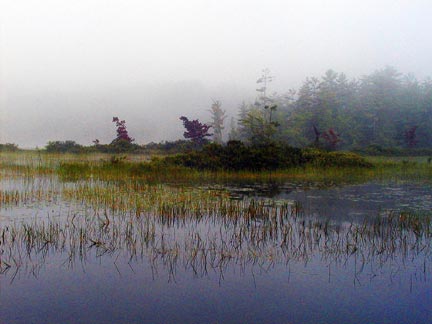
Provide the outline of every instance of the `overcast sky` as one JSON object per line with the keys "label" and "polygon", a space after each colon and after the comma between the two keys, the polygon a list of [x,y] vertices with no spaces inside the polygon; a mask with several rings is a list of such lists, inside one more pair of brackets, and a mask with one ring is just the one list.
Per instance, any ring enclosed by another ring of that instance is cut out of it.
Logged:
{"label": "overcast sky", "polygon": [[205,120],[212,98],[221,100],[224,108],[234,113],[242,99],[252,100],[256,86],[255,82],[263,68],[269,68],[274,76],[273,90],[280,92],[298,87],[306,77],[320,76],[328,69],[344,72],[350,77],[358,77],[390,64],[403,73],[411,73],[421,80],[432,75],[432,0],[365,0],[361,1],[339,0],[267,1],[185,0],[180,1],[120,0],[0,0],[0,143],[13,142],[25,147],[44,146],[48,140],[72,139],[87,145],[95,138],[108,143],[116,133],[110,119],[115,115],[126,120],[129,131],[139,144],[182,137],[182,127],[178,117],[183,114]]}

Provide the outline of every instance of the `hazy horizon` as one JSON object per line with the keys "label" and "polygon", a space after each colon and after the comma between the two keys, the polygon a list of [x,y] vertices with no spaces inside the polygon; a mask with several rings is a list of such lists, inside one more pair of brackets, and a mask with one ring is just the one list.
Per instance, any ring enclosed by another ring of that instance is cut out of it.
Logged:
{"label": "hazy horizon", "polygon": [[242,100],[254,100],[257,79],[263,68],[269,68],[275,77],[270,90],[280,93],[300,86],[306,77],[320,77],[328,69],[346,73],[349,78],[357,78],[390,65],[404,74],[412,74],[421,80],[432,75],[430,32],[432,5],[429,1],[320,1],[316,0],[302,1],[160,1],[65,1],[3,0],[0,6],[0,143],[12,142],[22,147],[41,147],[51,140],[72,140],[88,145],[96,138],[106,143],[113,139],[116,131],[111,121],[113,115],[125,119],[130,134],[141,144],[181,138],[183,131],[179,116],[184,115],[206,121],[210,119],[208,111],[213,99],[219,100],[232,117]]}

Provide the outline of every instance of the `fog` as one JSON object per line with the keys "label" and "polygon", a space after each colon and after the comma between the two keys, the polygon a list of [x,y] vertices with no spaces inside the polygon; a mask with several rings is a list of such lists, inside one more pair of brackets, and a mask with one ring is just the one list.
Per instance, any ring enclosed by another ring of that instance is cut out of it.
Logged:
{"label": "fog", "polygon": [[269,68],[275,78],[269,89],[280,93],[300,86],[305,77],[320,76],[328,69],[346,73],[350,77],[358,77],[389,65],[404,73],[413,73],[419,80],[432,75],[432,45],[430,34],[432,5],[430,1],[367,0],[363,1],[332,0],[284,1],[249,1],[201,0],[175,1],[43,0],[0,0],[0,143],[12,142],[22,147],[42,147],[50,140],[72,140],[88,145],[96,138],[106,143],[113,139],[115,132],[111,117],[116,116],[126,120],[129,132],[139,144],[182,138],[181,114],[206,121],[210,118],[208,111],[213,100],[220,100],[230,116],[235,115],[242,100],[251,101],[255,97],[256,81],[263,68]]}

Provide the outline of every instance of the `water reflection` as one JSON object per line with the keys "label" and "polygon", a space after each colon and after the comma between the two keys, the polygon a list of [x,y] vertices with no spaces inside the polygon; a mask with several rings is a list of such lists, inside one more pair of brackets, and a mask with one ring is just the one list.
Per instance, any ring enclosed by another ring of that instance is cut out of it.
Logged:
{"label": "water reflection", "polygon": [[416,211],[420,210],[424,211],[428,211],[432,210],[432,186],[430,183],[414,182],[405,183],[385,182],[371,182],[363,184],[351,185],[342,185],[330,184],[328,185],[288,183],[275,183],[267,184],[258,183],[245,186],[236,186],[232,185],[227,187],[230,192],[233,199],[254,198],[271,198],[274,200],[289,200],[301,203],[307,213],[336,218],[350,218],[357,215],[374,217],[378,214],[390,211]]}
{"label": "water reflection", "polygon": [[[168,193],[163,200],[157,198],[164,187],[155,190],[135,184],[129,187],[106,188],[94,182],[90,189],[76,184],[50,191],[48,196],[32,189],[8,202],[10,195],[3,195],[3,214],[7,207],[10,218],[2,221],[0,229],[0,322],[8,323],[51,322],[74,323],[176,323],[180,322],[197,323],[209,322],[238,323],[256,322],[267,323],[299,322],[304,323],[368,323],[430,323],[431,255],[431,215],[427,212],[379,209],[364,213],[370,199],[379,188],[385,188],[380,196],[393,195],[403,199],[402,191],[420,195],[421,191],[404,188],[392,190],[379,186],[332,188],[333,192],[320,189],[281,191],[271,201],[253,192],[236,195],[237,199],[227,199],[226,195],[177,192],[173,203]],[[38,217],[24,217],[13,221],[13,212],[39,201],[47,202],[51,217],[40,217],[45,210],[40,208]],[[340,200],[331,213],[323,202],[330,197]],[[364,197],[365,192],[372,194],[357,204],[344,205],[342,201]],[[298,201],[293,199],[306,193],[308,199]],[[200,197],[197,204],[190,196]]]}
{"label": "water reflection", "polygon": [[384,216],[357,222],[340,222],[329,219],[306,215],[298,204],[277,204],[271,201],[259,200],[230,201],[212,215],[198,215],[187,218],[173,214],[167,215],[145,214],[132,218],[127,214],[106,214],[94,216],[96,211],[89,209],[82,215],[77,214],[71,215],[64,220],[38,220],[32,223],[11,224],[2,228],[0,233],[1,253],[0,272],[12,279],[21,271],[37,275],[53,254],[59,256],[71,269],[78,263],[84,268],[89,258],[110,258],[114,265],[119,258],[130,263],[147,262],[154,269],[163,268],[174,281],[178,268],[202,277],[207,275],[210,270],[223,276],[228,269],[237,268],[240,272],[251,266],[269,270],[276,264],[300,263],[306,265],[316,259],[335,266],[350,266],[355,279],[367,265],[377,269],[388,268],[392,272],[409,265],[418,273],[426,273],[429,268],[431,241],[430,219],[428,215],[409,213],[389,213]]}

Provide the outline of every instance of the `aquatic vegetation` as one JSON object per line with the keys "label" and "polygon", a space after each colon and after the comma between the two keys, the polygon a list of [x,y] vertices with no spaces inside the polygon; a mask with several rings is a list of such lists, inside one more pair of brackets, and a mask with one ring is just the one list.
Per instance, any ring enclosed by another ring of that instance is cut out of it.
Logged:
{"label": "aquatic vegetation", "polygon": [[146,260],[155,266],[159,263],[172,277],[177,267],[191,270],[197,274],[205,275],[210,269],[222,272],[229,267],[259,266],[264,268],[289,262],[307,262],[319,255],[322,260],[336,265],[354,261],[362,267],[368,264],[395,267],[410,261],[417,267],[423,259],[425,272],[430,272],[431,214],[398,211],[385,212],[363,221],[341,221],[308,214],[299,202],[287,200],[275,200],[237,195],[226,190],[226,183],[270,181],[277,187],[279,181],[287,180],[307,186],[308,181],[319,187],[370,179],[431,179],[424,176],[431,173],[430,166],[423,162],[377,161],[373,168],[323,168],[310,165],[305,167],[269,172],[221,172],[199,171],[181,167],[166,166],[162,160],[155,160],[151,163],[144,162],[144,157],[119,156],[114,159],[107,155],[90,156],[30,154],[15,153],[1,156],[1,175],[0,206],[2,210],[27,207],[31,216],[35,207],[45,215],[0,219],[0,272],[13,278],[20,271],[39,272],[51,254],[61,256],[67,264],[85,263],[88,258],[102,257],[124,262],[135,262]]}
{"label": "aquatic vegetation", "polygon": [[148,155],[126,154],[119,155],[101,154],[85,154],[81,155],[69,154],[49,154],[38,152],[17,152],[15,153],[0,153],[0,177],[34,177],[38,175],[57,175],[64,181],[74,181],[82,179],[118,180],[133,179],[145,181],[151,183],[181,183],[198,184],[260,182],[278,182],[291,181],[330,184],[360,183],[373,180],[410,181],[430,181],[432,177],[432,165],[426,161],[428,157],[403,159],[371,157],[366,158],[367,165],[373,164],[373,167],[357,167],[357,156],[352,157],[353,164],[349,166],[338,165],[338,161],[350,153],[330,152],[322,158],[314,153],[316,163],[311,162],[300,167],[291,167],[283,169],[260,171],[199,170],[186,167],[173,165],[165,160],[157,157],[150,159]]}
{"label": "aquatic vegetation", "polygon": [[420,217],[405,214],[391,215],[373,222],[366,221],[360,224],[338,224],[327,220],[313,219],[301,216],[292,206],[272,206],[265,203],[251,201],[247,203],[232,202],[224,206],[212,216],[200,215],[197,210],[186,215],[181,208],[157,215],[146,214],[139,217],[106,214],[89,217],[70,215],[64,223],[55,220],[6,226],[0,230],[0,241],[2,248],[0,259],[0,269],[2,273],[33,270],[43,264],[49,252],[62,254],[66,263],[85,262],[88,256],[118,258],[119,254],[130,260],[147,259],[154,263],[162,263],[170,273],[177,267],[184,267],[203,274],[211,269],[217,269],[221,271],[229,265],[243,266],[249,264],[268,266],[274,263],[306,262],[318,254],[330,263],[345,263],[355,258],[361,267],[371,263],[383,266],[388,263],[398,266],[419,259],[429,264],[431,255],[431,244],[430,217]]}

